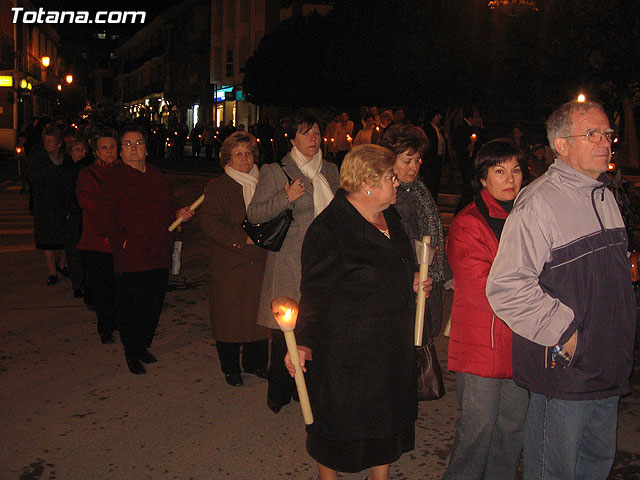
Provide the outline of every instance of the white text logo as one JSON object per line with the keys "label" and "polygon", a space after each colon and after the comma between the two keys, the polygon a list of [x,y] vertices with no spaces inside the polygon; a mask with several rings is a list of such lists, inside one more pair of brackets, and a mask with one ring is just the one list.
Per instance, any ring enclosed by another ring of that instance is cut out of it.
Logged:
{"label": "white text logo", "polygon": [[93,23],[102,24],[112,24],[135,23],[144,23],[146,18],[146,11],[98,11],[93,15],[87,11],[46,11],[41,7],[37,11],[25,10],[21,7],[12,7],[14,24],[19,22],[28,24],[37,23],[43,23],[60,24],[64,23],[77,24],[89,24]]}

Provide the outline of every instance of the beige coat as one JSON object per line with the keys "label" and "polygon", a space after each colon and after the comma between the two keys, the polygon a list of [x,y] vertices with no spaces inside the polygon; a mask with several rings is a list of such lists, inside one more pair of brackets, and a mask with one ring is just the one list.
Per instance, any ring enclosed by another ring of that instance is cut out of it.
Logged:
{"label": "beige coat", "polygon": [[[268,164],[263,166],[254,197],[247,210],[248,219],[255,224],[270,220],[286,208],[292,208],[294,218],[280,251],[276,252],[269,251],[265,271],[257,323],[277,330],[278,326],[273,317],[271,311],[271,300],[278,296],[287,296],[299,301],[300,295],[301,265],[301,253],[303,240],[309,226],[314,219],[313,192],[312,182],[304,176],[289,153],[282,159],[282,166],[292,180],[302,176],[305,186],[305,194],[290,205],[283,189],[287,179],[279,164]],[[334,193],[339,184],[339,175],[336,165],[323,160],[321,171]]]}
{"label": "beige coat", "polygon": [[210,313],[213,337],[216,341],[229,342],[250,342],[269,338],[269,330],[256,324],[258,309],[266,256],[266,251],[254,245],[246,245],[247,237],[240,225],[246,213],[241,185],[226,174],[210,181],[205,192],[205,199],[198,213],[202,230],[210,241],[210,277],[209,282]]}

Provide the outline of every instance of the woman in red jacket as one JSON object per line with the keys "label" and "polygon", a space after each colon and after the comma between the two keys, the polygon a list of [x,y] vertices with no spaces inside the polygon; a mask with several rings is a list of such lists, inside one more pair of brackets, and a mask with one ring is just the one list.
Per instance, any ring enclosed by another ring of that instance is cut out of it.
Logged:
{"label": "woman in red jacket", "polygon": [[474,177],[477,194],[474,202],[465,207],[453,220],[448,235],[446,251],[453,273],[455,290],[451,318],[451,332],[448,355],[448,368],[456,373],[456,386],[457,396],[462,412],[456,423],[456,433],[449,464],[443,479],[507,479],[515,477],[522,449],[523,428],[528,404],[528,393],[512,381],[512,332],[492,311],[485,294],[486,281],[497,251],[502,228],[522,185],[526,164],[519,151],[503,140],[485,144],[478,153],[474,162]]}
{"label": "woman in red jacket", "polygon": [[108,127],[97,128],[91,133],[89,142],[96,158],[95,162],[80,171],[76,189],[76,196],[83,215],[83,229],[81,239],[75,249],[85,251],[85,269],[86,273],[85,302],[93,307],[97,315],[98,333],[103,344],[112,344],[115,340],[112,332],[117,328],[114,307],[114,274],[112,250],[108,238],[99,234],[96,225],[98,221],[96,210],[96,203],[100,189],[106,179],[111,173],[114,165],[118,164],[118,135],[115,129]]}

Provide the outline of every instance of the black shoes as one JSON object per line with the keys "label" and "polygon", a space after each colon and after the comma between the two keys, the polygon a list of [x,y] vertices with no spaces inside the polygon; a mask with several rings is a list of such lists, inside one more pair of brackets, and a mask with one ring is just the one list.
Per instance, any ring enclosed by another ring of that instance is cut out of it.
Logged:
{"label": "black shoes", "polygon": [[157,361],[156,357],[152,354],[146,350],[139,356],[139,360],[143,363],[148,364],[156,363]]}
{"label": "black shoes", "polygon": [[115,338],[111,332],[106,333],[100,334],[100,339],[102,344],[112,344],[115,342]]}
{"label": "black shoes", "polygon": [[147,372],[146,371],[140,360],[136,359],[137,358],[126,357],[126,362],[129,369],[131,373],[137,375],[144,374]]}
{"label": "black shoes", "polygon": [[69,278],[70,274],[67,266],[60,268],[57,264],[56,266],[56,270],[61,273],[64,277]]}
{"label": "black shoes", "polygon": [[50,275],[47,280],[46,284],[49,286],[55,285],[57,283],[58,279],[57,275]]}
{"label": "black shoes", "polygon": [[268,379],[268,374],[267,370],[258,368],[259,369],[249,369],[245,368],[245,372],[251,374],[255,375],[260,378],[264,379]]}
{"label": "black shoes", "polygon": [[79,289],[74,289],[74,298],[79,299],[84,297],[84,293],[83,290]]}
{"label": "black shoes", "polygon": [[243,384],[243,380],[240,374],[225,374],[225,379],[228,384],[232,386],[242,386]]}

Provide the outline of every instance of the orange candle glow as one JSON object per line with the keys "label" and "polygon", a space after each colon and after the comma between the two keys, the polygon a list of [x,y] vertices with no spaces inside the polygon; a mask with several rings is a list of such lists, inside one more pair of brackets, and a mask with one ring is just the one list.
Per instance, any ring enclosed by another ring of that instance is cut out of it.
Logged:
{"label": "orange candle glow", "polygon": [[298,309],[298,303],[294,300],[288,297],[277,297],[272,300],[271,306],[273,315],[280,328],[284,333],[288,352],[292,363],[295,367],[295,381],[305,424],[309,425],[313,423],[313,417],[305,381],[303,373],[300,367],[298,350],[293,329],[294,329],[297,321]]}

